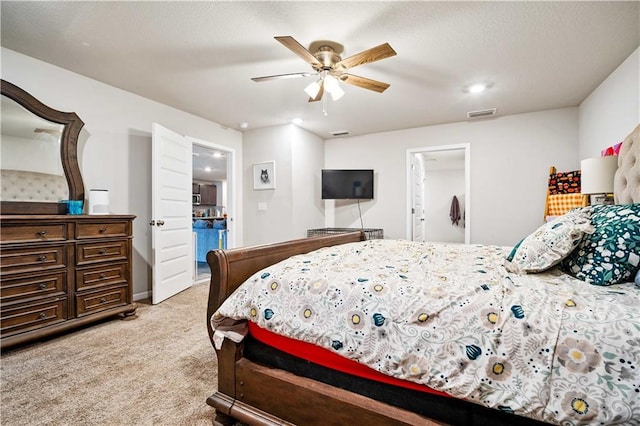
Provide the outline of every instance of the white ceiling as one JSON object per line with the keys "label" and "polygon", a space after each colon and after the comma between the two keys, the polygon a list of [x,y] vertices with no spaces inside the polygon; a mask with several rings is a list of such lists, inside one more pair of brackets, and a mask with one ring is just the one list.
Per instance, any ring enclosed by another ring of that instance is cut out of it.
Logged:
{"label": "white ceiling", "polygon": [[[282,124],[298,116],[304,120],[300,126],[327,140],[331,131],[348,130],[354,135],[466,120],[467,111],[494,108],[503,115],[579,105],[640,43],[640,2],[576,2],[560,1],[538,2],[274,2],[212,2],[77,2],[73,1],[17,2],[1,1],[1,44],[5,47],[239,130],[240,123],[249,122],[249,129]],[[314,77],[254,83],[250,77],[310,71],[311,67],[272,37],[289,34],[307,48],[315,40],[332,40],[344,45],[343,58],[388,41],[398,55],[352,69],[351,73],[391,84],[383,94],[344,84],[345,95],[339,102],[328,101],[328,116],[323,116],[321,102],[309,104],[303,89]],[[488,81],[493,87],[481,94],[464,93],[464,87],[478,81]]]}

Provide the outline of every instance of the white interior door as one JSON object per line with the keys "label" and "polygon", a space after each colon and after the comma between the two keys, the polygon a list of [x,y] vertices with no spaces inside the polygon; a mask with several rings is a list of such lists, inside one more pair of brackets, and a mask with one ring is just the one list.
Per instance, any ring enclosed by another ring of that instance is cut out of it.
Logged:
{"label": "white interior door", "polygon": [[413,205],[412,209],[413,225],[413,241],[424,242],[425,240],[425,229],[424,184],[425,175],[424,172],[424,165],[422,159],[422,155],[419,153],[414,153],[412,160],[412,177]]}
{"label": "white interior door", "polygon": [[193,273],[192,246],[192,144],[184,137],[153,122],[152,131],[152,219],[150,223],[152,229],[152,303],[157,304],[191,286]]}

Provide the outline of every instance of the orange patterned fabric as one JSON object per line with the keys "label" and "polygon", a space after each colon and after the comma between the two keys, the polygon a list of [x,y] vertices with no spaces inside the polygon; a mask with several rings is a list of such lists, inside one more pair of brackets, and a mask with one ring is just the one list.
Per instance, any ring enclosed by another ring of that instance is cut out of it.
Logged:
{"label": "orange patterned fabric", "polygon": [[550,174],[549,179],[549,194],[553,195],[556,194],[572,194],[581,192],[581,170],[575,170],[577,171],[562,172],[558,172]]}
{"label": "orange patterned fabric", "polygon": [[548,196],[548,215],[553,216],[557,216],[562,215],[566,213],[571,209],[583,206],[583,194],[579,193],[572,194],[557,194]]}

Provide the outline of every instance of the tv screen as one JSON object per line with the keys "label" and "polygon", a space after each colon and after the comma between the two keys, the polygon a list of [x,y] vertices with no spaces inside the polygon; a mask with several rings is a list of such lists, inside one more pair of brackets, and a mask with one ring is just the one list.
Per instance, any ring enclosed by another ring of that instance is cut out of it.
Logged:
{"label": "tv screen", "polygon": [[368,169],[364,170],[345,170],[323,169],[321,178],[322,184],[322,199],[374,199],[373,188],[374,179],[373,170]]}

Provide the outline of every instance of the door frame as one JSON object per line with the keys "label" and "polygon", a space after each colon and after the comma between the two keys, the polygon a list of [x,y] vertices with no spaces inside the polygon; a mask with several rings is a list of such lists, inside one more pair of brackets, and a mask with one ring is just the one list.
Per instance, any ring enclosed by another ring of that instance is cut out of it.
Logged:
{"label": "door frame", "polygon": [[[411,181],[411,185],[409,186],[411,203],[410,207],[411,234],[409,238],[413,241],[416,241],[416,232],[418,228],[416,225],[417,219],[420,218],[419,228],[421,229],[422,239],[417,241],[425,242],[426,226],[424,215],[425,215],[425,202],[424,197],[425,187],[424,183],[425,179],[425,175],[424,158],[414,154],[410,156],[411,163],[410,165],[412,174]],[[418,197],[416,197],[419,191],[417,191],[418,187],[416,172],[418,168],[422,179],[422,195],[421,212],[416,212],[415,208],[417,204]]]}
{"label": "door frame", "polygon": [[[471,176],[470,143],[433,146],[418,148],[407,149],[406,154],[406,189],[407,187],[405,212],[406,218],[406,239],[412,240],[412,213],[411,211],[413,203],[413,174],[411,170],[411,161],[414,154],[420,153],[459,150],[464,150],[465,160],[465,202],[464,206],[465,210],[465,244],[471,244]],[[425,197],[425,204],[428,205],[428,201]]]}

